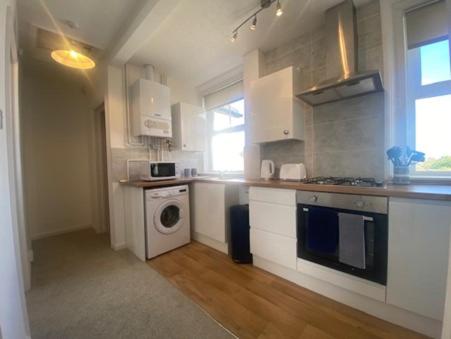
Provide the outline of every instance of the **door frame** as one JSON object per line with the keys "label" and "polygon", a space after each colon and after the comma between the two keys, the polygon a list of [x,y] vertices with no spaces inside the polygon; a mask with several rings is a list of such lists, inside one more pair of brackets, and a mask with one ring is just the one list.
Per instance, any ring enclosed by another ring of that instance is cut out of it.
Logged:
{"label": "door frame", "polygon": [[20,200],[22,196],[17,186],[21,181],[21,176],[16,173],[18,144],[16,146],[18,107],[17,89],[18,73],[17,54],[15,29],[15,0],[0,0],[0,50],[2,54],[0,58],[0,82],[5,85],[0,87],[0,107],[1,112],[0,141],[0,217],[2,221],[1,230],[1,256],[2,263],[0,272],[3,276],[0,280],[0,316],[1,336],[8,337],[29,338],[30,334],[27,310],[24,291],[24,269],[28,260],[28,247],[23,245],[25,236],[21,216],[21,205]]}

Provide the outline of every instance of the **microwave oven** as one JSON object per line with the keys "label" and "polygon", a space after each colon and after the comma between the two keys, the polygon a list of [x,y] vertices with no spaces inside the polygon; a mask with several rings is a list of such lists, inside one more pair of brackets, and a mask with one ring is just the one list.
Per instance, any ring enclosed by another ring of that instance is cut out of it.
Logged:
{"label": "microwave oven", "polygon": [[146,181],[167,180],[176,178],[176,163],[174,162],[157,161],[139,160],[127,160],[127,175],[129,181],[142,180]]}

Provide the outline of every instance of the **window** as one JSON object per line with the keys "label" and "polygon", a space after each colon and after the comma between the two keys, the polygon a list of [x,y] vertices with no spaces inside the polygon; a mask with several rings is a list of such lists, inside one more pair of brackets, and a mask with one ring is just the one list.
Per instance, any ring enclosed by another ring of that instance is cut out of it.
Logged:
{"label": "window", "polygon": [[426,153],[426,162],[416,164],[413,174],[417,176],[430,176],[451,177],[451,86],[450,49],[446,21],[444,1],[438,1],[406,13],[407,61],[406,108],[407,112],[407,141],[409,145],[419,151]]}
{"label": "window", "polygon": [[430,44],[408,50],[408,82],[407,107],[409,114],[409,143],[416,149],[426,153],[426,161],[416,165],[415,175],[429,175],[451,176],[451,170],[451,82],[449,40],[448,39]]}
{"label": "window", "polygon": [[245,142],[244,100],[240,99],[225,105],[213,109],[208,112],[209,130],[209,154],[210,170],[217,172],[229,172],[242,173],[244,170],[244,162],[243,153]]}

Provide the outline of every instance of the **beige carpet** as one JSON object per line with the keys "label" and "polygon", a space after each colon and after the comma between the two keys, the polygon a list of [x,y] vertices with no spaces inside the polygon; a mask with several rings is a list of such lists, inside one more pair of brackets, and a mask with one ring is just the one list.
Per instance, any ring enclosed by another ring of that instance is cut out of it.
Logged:
{"label": "beige carpet", "polygon": [[84,339],[93,338],[232,338],[233,336],[149,266],[139,261],[126,251],[115,252],[109,248],[108,239],[105,235],[96,235],[92,230],[87,230],[35,241],[33,245],[35,258],[32,270],[32,290],[27,294],[28,308],[33,339],[44,338]]}

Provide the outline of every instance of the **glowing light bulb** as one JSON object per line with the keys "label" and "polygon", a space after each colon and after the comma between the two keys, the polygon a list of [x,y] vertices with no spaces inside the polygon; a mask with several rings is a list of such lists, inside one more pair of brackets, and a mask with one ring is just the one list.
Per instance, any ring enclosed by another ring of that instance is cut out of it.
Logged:
{"label": "glowing light bulb", "polygon": [[89,57],[78,52],[74,50],[55,50],[51,52],[52,59],[61,64],[70,67],[80,69],[91,69],[95,67],[95,62]]}
{"label": "glowing light bulb", "polygon": [[280,0],[277,1],[276,10],[276,16],[280,16],[279,17],[283,14],[282,6],[281,8]]}
{"label": "glowing light bulb", "polygon": [[256,29],[257,19],[256,15],[253,20],[251,27],[250,25],[250,30],[255,31]]}

